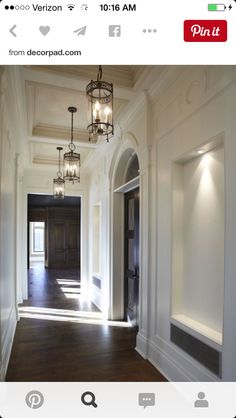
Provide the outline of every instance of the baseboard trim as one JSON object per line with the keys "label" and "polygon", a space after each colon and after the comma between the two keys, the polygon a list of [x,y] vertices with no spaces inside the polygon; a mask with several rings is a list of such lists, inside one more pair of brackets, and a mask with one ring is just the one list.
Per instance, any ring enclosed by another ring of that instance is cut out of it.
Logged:
{"label": "baseboard trim", "polygon": [[149,341],[148,346],[148,360],[170,381],[174,381],[193,382],[200,381],[219,382],[220,380],[218,377],[212,374],[207,370],[206,370],[192,358],[178,349],[177,349],[170,344],[162,340],[160,345],[153,341]]}
{"label": "baseboard trim", "polygon": [[157,336],[155,337],[159,344],[155,341],[148,339],[139,332],[137,335],[136,347],[135,349],[143,358],[147,360],[169,381],[195,382],[200,381],[218,382],[221,381],[218,377],[207,370],[188,355],[181,350]]}
{"label": "baseboard trim", "polygon": [[12,349],[13,342],[15,334],[17,322],[17,317],[16,313],[15,308],[13,308],[9,316],[8,323],[8,327],[3,339],[2,354],[2,359],[0,371],[0,381],[5,381],[6,374],[9,362]]}
{"label": "baseboard trim", "polygon": [[138,333],[136,339],[136,345],[135,349],[144,359],[148,359],[148,339],[139,332]]}
{"label": "baseboard trim", "polygon": [[169,381],[193,381],[193,377],[187,374],[164,352],[157,345],[152,342],[149,342],[149,355],[148,359],[153,366],[158,369],[163,376]]}
{"label": "baseboard trim", "polygon": [[94,285],[93,284],[92,289],[91,300],[94,305],[102,312],[102,293],[100,289],[99,289]]}

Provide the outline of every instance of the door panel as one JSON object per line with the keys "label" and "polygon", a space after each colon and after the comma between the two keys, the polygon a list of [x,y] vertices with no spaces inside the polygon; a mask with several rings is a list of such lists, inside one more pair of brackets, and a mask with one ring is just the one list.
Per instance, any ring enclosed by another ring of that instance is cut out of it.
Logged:
{"label": "door panel", "polygon": [[78,210],[75,210],[63,208],[50,208],[49,219],[49,262],[48,264],[49,268],[78,267],[80,266],[80,214]]}
{"label": "door panel", "polygon": [[125,319],[131,322],[134,326],[138,326],[138,315],[139,293],[139,188],[133,191],[125,194],[125,270],[125,284]]}
{"label": "door panel", "polygon": [[74,249],[78,248],[78,240],[79,236],[78,234],[79,232],[78,223],[72,223],[68,222],[67,231],[67,238],[68,248],[70,249]]}
{"label": "door panel", "polygon": [[66,261],[66,257],[65,236],[65,224],[62,222],[54,221],[51,223],[50,234],[50,240],[49,244],[51,249],[53,249],[53,256],[52,260],[51,260],[54,266],[60,265],[65,263]]}
{"label": "door panel", "polygon": [[67,261],[69,264],[78,265],[79,261],[79,241],[80,243],[79,236],[79,225],[77,221],[77,223],[68,221],[67,228]]}
{"label": "door panel", "polygon": [[55,223],[54,221],[53,225],[54,229],[54,246],[55,250],[65,251],[65,231],[66,233],[65,224],[63,223]]}

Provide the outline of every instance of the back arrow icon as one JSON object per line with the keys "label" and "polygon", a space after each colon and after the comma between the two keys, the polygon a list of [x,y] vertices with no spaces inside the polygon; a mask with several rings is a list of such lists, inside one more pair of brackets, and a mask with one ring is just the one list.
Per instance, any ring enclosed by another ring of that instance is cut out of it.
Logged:
{"label": "back arrow icon", "polygon": [[17,36],[14,32],[14,31],[17,26],[18,25],[14,25],[9,31],[14,37],[18,37]]}

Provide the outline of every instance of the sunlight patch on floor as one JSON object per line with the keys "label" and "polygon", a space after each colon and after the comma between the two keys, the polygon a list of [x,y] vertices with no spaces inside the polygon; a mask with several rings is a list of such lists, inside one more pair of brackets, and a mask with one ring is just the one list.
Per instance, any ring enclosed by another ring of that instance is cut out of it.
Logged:
{"label": "sunlight patch on floor", "polygon": [[80,282],[74,280],[68,279],[58,279],[56,280],[59,285],[67,285],[76,286],[80,287],[81,286]]}
{"label": "sunlight patch on floor", "polygon": [[80,294],[81,292],[82,291],[78,288],[65,287],[61,287],[61,291],[65,293],[71,293]]}
{"label": "sunlight patch on floor", "polygon": [[[23,308],[19,308],[19,314],[20,318],[36,319],[54,321],[65,322],[69,322],[81,324],[86,324],[103,326],[122,327],[127,328],[132,327],[130,323],[119,321],[112,321],[106,320],[102,318],[89,318],[84,314],[93,314],[95,313],[81,312],[81,316],[73,315],[69,315],[68,312],[72,313],[74,311],[57,310],[53,309],[30,307],[25,307]],[[61,314],[58,312],[61,311]],[[78,314],[78,312],[75,313]]]}
{"label": "sunlight patch on floor", "polygon": [[77,317],[84,317],[101,319],[105,317],[104,316],[102,312],[81,311],[73,310],[68,310],[51,308],[31,307],[19,307],[19,313],[32,313],[30,314],[37,313],[44,314],[59,315]]}
{"label": "sunlight patch on floor", "polygon": [[68,299],[79,299],[84,298],[85,300],[85,297],[80,294],[70,293],[64,293],[65,297]]}

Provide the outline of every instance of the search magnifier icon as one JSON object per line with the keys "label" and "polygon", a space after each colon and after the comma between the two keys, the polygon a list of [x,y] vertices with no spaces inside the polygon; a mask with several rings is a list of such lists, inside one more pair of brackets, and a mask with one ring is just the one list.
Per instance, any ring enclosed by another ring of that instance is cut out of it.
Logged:
{"label": "search magnifier icon", "polygon": [[81,399],[82,403],[87,406],[94,406],[92,407],[96,408],[99,406],[96,403],[96,398],[94,393],[89,391],[82,393]]}

